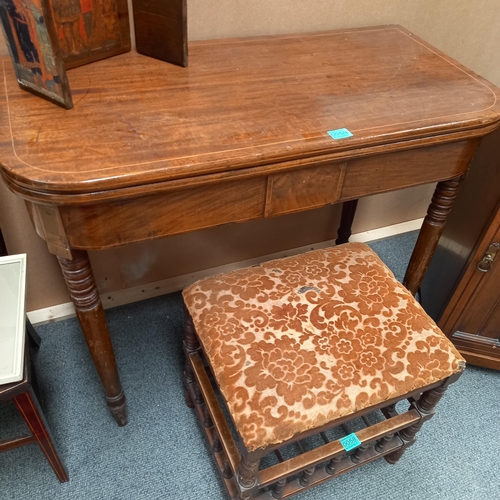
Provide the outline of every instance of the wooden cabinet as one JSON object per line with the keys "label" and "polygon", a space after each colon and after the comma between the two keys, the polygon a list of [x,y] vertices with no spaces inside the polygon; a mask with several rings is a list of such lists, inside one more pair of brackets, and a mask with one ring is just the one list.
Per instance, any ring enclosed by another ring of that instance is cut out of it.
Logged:
{"label": "wooden cabinet", "polygon": [[500,370],[500,132],[496,131],[484,139],[474,159],[468,176],[463,184],[421,289],[423,306],[470,363]]}

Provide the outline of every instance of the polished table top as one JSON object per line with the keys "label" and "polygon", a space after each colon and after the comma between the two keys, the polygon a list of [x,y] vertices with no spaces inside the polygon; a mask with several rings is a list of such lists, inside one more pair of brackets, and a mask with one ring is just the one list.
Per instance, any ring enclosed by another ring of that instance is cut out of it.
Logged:
{"label": "polished table top", "polygon": [[[387,144],[397,147],[398,141],[427,138],[429,143],[433,136],[494,127],[500,119],[499,90],[399,26],[388,26],[301,35],[195,42],[190,45],[190,66],[182,69],[132,52],[68,71],[75,104],[74,109],[67,111],[19,89],[10,62],[3,62],[4,88],[0,97],[0,160],[11,187],[32,199],[44,199],[44,193],[72,196],[64,202],[76,202],[82,193],[92,193],[91,199],[99,199],[99,192],[283,162],[298,161],[329,156]],[[354,135],[345,139],[333,140],[326,132],[346,128]]]}

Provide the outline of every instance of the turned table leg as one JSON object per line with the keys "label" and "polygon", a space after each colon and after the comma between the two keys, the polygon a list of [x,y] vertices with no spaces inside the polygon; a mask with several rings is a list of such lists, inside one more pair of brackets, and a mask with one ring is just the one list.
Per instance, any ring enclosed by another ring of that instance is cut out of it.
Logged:
{"label": "turned table leg", "polygon": [[352,223],[353,223],[357,207],[358,201],[357,199],[343,202],[340,226],[337,233],[337,238],[335,242],[337,245],[342,244],[348,242],[351,235]]}
{"label": "turned table leg", "polygon": [[89,350],[104,388],[107,404],[119,426],[127,425],[127,417],[125,395],[120,381],[113,349],[103,309],[95,283],[87,252],[80,250],[72,250],[73,259],[71,260],[62,257],[58,257],[61,269],[72,300]]}
{"label": "turned table leg", "polygon": [[422,280],[431,260],[445,226],[446,220],[458,193],[461,180],[462,177],[438,183],[426,216],[421,229],[407,269],[403,283],[410,292],[415,295],[419,288]]}

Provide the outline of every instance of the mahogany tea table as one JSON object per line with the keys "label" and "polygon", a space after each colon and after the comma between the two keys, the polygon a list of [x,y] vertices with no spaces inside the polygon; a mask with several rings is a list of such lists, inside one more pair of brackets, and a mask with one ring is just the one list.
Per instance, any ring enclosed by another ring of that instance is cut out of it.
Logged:
{"label": "mahogany tea table", "polygon": [[463,177],[481,138],[500,125],[499,90],[398,25],[307,34],[195,42],[190,44],[190,65],[185,69],[130,52],[68,72],[76,107],[70,111],[63,110],[19,90],[10,61],[3,61],[3,90],[0,97],[0,160],[2,177],[11,190],[24,198],[36,230],[58,258],[86,340],[103,385],[107,403],[119,425],[127,423],[125,398],[101,304],[86,251],[103,249],[229,223],[276,216],[346,201],[339,241],[348,239],[358,197],[434,182],[438,183],[405,277],[405,286],[415,294],[430,260]]}

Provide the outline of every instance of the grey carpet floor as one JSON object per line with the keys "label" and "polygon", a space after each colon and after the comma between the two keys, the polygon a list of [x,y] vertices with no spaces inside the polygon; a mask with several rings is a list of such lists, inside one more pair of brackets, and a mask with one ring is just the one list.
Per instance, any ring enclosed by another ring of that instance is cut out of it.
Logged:
{"label": "grey carpet floor", "polygon": [[[128,398],[129,424],[123,428],[117,427],[106,409],[99,383],[76,320],[71,319],[39,327],[42,345],[35,361],[46,416],[70,476],[70,482],[60,485],[36,444],[0,454],[0,498],[9,500],[26,499],[187,499],[219,500],[226,497],[195,415],[184,404],[182,382],[182,311],[180,294],[177,293],[109,310],[107,316],[123,383]],[[500,415],[499,372],[469,366],[459,381],[451,387],[440,403],[435,417],[426,423],[415,444],[396,465],[390,466],[382,459],[298,495],[299,500],[362,499],[500,499],[499,440],[498,426]],[[401,280],[416,235],[412,233],[372,244],[374,248]],[[8,403],[0,406],[0,439],[14,435],[23,427],[14,407]]]}

